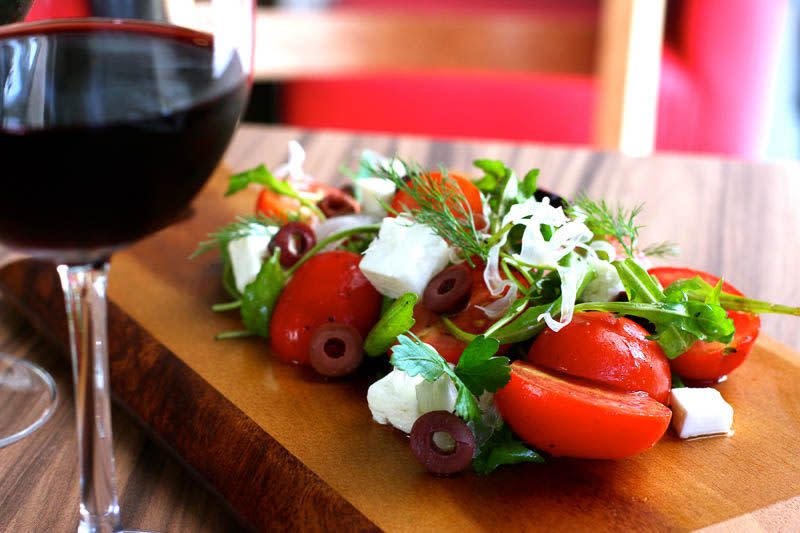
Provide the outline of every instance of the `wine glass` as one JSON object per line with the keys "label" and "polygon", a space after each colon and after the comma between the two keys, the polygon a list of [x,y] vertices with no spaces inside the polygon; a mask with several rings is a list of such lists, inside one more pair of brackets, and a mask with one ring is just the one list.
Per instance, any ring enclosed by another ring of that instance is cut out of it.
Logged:
{"label": "wine glass", "polygon": [[[44,424],[51,417],[57,405],[57,388],[51,375],[39,366],[31,362],[6,353],[0,353],[0,449],[29,435]],[[0,2],[0,26],[22,21],[30,8],[31,0],[20,0],[13,2]],[[0,249],[0,267],[20,257]]]}
{"label": "wine glass", "polygon": [[37,0],[27,21],[0,27],[0,185],[0,243],[32,256],[55,262],[65,296],[72,355],[79,454],[81,503],[79,531],[119,532],[119,509],[115,487],[109,397],[106,316],[106,284],[109,257],[115,251],[189,214],[189,205],[222,157],[248,98],[252,69],[254,0]]}

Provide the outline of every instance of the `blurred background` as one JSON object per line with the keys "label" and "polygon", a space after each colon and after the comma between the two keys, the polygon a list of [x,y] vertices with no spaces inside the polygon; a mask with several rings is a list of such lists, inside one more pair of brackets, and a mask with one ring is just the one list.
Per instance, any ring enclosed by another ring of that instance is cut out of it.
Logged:
{"label": "blurred background", "polygon": [[[259,0],[255,84],[246,120],[306,127],[414,134],[453,138],[484,138],[588,146],[645,155],[655,150],[703,153],[746,159],[800,159],[798,116],[798,2],[788,0]],[[61,0],[46,8],[35,3],[30,19],[47,17],[47,10],[77,9],[88,0]],[[168,10],[176,9],[195,0],[169,0]],[[136,5],[136,0],[119,0],[121,12]]]}

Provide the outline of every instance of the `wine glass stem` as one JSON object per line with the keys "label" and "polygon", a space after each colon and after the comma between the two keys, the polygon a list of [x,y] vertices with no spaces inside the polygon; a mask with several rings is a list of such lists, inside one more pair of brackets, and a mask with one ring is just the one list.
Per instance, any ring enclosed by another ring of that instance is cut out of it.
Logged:
{"label": "wine glass stem", "polygon": [[58,271],[65,297],[70,339],[76,406],[80,477],[80,519],[79,532],[109,533],[119,529],[119,509],[115,486],[115,475],[112,436],[108,371],[106,295],[108,263],[97,265],[70,266],[60,265]]}

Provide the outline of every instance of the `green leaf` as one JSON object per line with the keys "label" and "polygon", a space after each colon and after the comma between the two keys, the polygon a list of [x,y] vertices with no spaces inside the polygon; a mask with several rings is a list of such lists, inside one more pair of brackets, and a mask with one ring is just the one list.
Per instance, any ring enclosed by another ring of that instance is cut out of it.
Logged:
{"label": "green leaf", "polygon": [[413,293],[407,293],[396,300],[389,307],[369,333],[365,339],[364,348],[367,355],[373,357],[385,354],[396,341],[398,336],[412,328],[415,322],[413,315],[414,307],[418,299],[417,295]]}
{"label": "green leaf", "polygon": [[467,421],[472,421],[479,420],[481,416],[481,412],[476,399],[467,387],[462,384],[460,387],[457,383],[457,389],[458,391],[455,404],[455,412],[458,416]]}
{"label": "green leaf", "polygon": [[506,357],[495,357],[500,345],[498,341],[492,338],[487,338],[483,336],[477,336],[464,350],[455,369],[455,373],[475,396],[479,396],[485,391],[494,392],[503,387],[510,380],[510,360]]}
{"label": "green leaf", "polygon": [[263,186],[268,189],[281,195],[295,199],[302,205],[314,212],[316,216],[323,220],[326,219],[324,215],[314,203],[300,195],[288,181],[277,179],[263,164],[254,168],[232,176],[229,179],[229,186],[224,196],[229,196],[238,192],[246,188],[251,184],[255,184]]}
{"label": "green leaf", "polygon": [[630,302],[655,303],[664,300],[665,295],[658,283],[648,272],[632,259],[627,258],[622,261],[616,261],[613,263],[619,275],[621,281],[624,286]]}
{"label": "green leaf", "polygon": [[269,324],[273,310],[286,281],[286,275],[280,265],[279,258],[281,252],[277,250],[268,260],[264,262],[255,280],[246,286],[242,298],[241,315],[243,323],[248,330],[264,338],[269,338]]}
{"label": "green leaf", "polygon": [[545,459],[541,454],[529,448],[515,437],[508,426],[504,424],[500,428],[495,430],[491,437],[482,445],[473,461],[473,469],[480,474],[486,474],[490,473],[500,466],[527,462],[544,463]]}
{"label": "green leaf", "polygon": [[[756,314],[771,313],[800,316],[800,307],[792,307],[743,297],[720,291],[718,303],[725,309],[731,311],[742,311]],[[708,295],[714,288],[699,277],[686,280],[679,280],[674,282],[664,291],[669,294],[673,291],[681,291],[689,300],[707,301]]]}
{"label": "green leaf", "polygon": [[421,341],[414,335],[410,333],[411,337],[401,334],[397,338],[399,345],[393,347],[390,362],[393,366],[405,372],[411,377],[419,375],[429,382],[436,381],[443,373],[451,371],[446,361],[432,348]]}
{"label": "green leaf", "polygon": [[519,187],[518,200],[523,201],[532,197],[533,197],[537,189],[537,182],[540,171],[539,169],[533,169],[528,172],[520,183]]}
{"label": "green leaf", "polygon": [[424,343],[412,333],[402,334],[397,337],[399,345],[392,347],[392,355],[390,361],[393,366],[405,372],[410,376],[422,376],[425,380],[433,382],[444,374],[450,377],[457,390],[455,409],[456,414],[467,421],[480,421],[481,412],[475,397],[469,389],[443,358],[432,348]]}

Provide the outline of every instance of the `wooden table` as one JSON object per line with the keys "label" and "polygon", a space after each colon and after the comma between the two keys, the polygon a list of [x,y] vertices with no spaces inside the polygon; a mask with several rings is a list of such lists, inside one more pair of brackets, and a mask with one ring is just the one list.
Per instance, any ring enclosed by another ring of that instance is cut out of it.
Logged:
{"label": "wooden table", "polygon": [[[360,137],[337,133],[310,133],[293,130],[245,126],[239,131],[226,157],[229,165],[238,170],[264,162],[273,167],[284,160],[288,140],[298,138],[308,151],[307,171],[323,179],[332,179],[341,163],[351,161],[364,146],[385,153],[411,157],[429,166],[443,162],[452,168],[468,170],[473,159],[481,157],[501,158],[521,173],[534,166],[542,168],[541,185],[554,191],[586,189],[590,194],[629,204],[645,202],[642,236],[645,243],[669,238],[681,242],[682,254],[675,262],[723,274],[745,293],[770,300],[797,304],[800,300],[800,285],[794,282],[794,268],[800,258],[800,212],[792,208],[800,201],[799,164],[749,164],[708,158],[666,155],[645,159],[628,159],[612,154],[530,145],[520,146],[497,143],[446,143],[417,138]],[[66,361],[57,350],[35,335],[23,320],[0,299],[0,350],[16,353],[42,364],[58,378],[62,402],[54,418],[33,436],[0,451],[0,531],[70,531],[77,522],[77,468],[74,445],[73,413]],[[119,409],[114,412],[118,478],[124,523],[130,527],[152,528],[164,531],[228,531],[242,528],[220,499],[134,423],[126,413]],[[795,498],[734,519],[718,527],[800,529],[800,503]],[[763,331],[794,348],[800,348],[800,328],[788,317],[765,317]],[[686,200],[668,213],[659,212],[659,198],[679,195]],[[624,177],[624,188],[616,179]]]}

